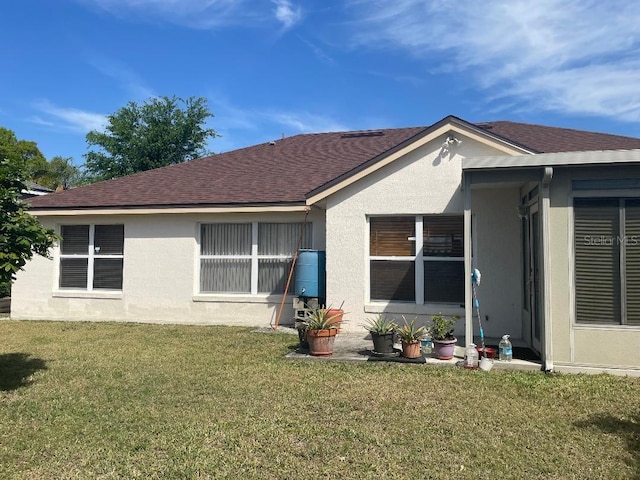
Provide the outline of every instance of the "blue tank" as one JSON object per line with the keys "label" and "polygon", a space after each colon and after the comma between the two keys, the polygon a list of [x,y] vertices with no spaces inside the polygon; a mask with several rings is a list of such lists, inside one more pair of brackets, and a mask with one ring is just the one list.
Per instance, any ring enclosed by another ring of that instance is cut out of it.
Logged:
{"label": "blue tank", "polygon": [[323,301],[325,297],[325,251],[302,249],[299,251],[295,269],[295,295],[299,297],[318,298]]}

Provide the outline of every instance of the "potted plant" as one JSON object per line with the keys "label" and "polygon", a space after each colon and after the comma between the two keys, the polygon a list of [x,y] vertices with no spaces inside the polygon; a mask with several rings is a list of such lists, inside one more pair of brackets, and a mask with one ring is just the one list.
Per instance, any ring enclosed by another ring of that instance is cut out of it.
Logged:
{"label": "potted plant", "polygon": [[416,317],[409,323],[403,315],[404,325],[397,328],[397,333],[401,340],[402,344],[402,356],[406,358],[417,358],[421,356],[420,341],[426,334],[426,328],[423,326],[416,326]]}
{"label": "potted plant", "polygon": [[373,342],[373,352],[379,354],[390,354],[394,353],[394,337],[397,326],[392,318],[387,318],[384,314],[380,314],[376,317],[367,319],[367,323],[363,327],[370,332]]}
{"label": "potted plant", "polygon": [[332,354],[336,334],[338,333],[338,327],[339,323],[336,315],[329,309],[324,306],[318,306],[317,308],[305,308],[305,318],[304,322],[307,328],[307,339],[311,355],[318,356],[327,356]]}
{"label": "potted plant", "polygon": [[453,335],[454,327],[459,317],[455,316],[448,317],[438,313],[431,316],[431,324],[428,331],[432,339],[435,358],[446,360],[453,358],[455,347],[457,340]]}

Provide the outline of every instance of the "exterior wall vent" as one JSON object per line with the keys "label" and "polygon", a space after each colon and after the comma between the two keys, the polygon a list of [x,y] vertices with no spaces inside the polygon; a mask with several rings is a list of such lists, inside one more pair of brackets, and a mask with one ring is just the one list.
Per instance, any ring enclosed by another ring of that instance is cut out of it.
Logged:
{"label": "exterior wall vent", "polygon": [[358,131],[356,132],[347,132],[342,134],[340,138],[351,138],[370,137],[383,136],[385,132],[381,131]]}

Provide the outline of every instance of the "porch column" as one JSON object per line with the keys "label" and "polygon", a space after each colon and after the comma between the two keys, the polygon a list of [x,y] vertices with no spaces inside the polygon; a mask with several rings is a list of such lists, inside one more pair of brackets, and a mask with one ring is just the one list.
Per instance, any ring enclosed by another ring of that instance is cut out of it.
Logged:
{"label": "porch column", "polygon": [[471,181],[469,173],[463,173],[464,205],[464,243],[465,301],[465,346],[473,342],[473,324],[472,315],[473,311],[471,278],[472,272],[472,249],[471,228],[472,224],[471,209]]}
{"label": "porch column", "polygon": [[551,287],[550,274],[551,270],[550,259],[550,196],[549,187],[553,174],[553,168],[545,166],[541,183],[541,196],[540,207],[542,227],[541,237],[542,249],[542,280],[543,284],[542,299],[542,311],[543,315],[542,332],[544,371],[553,371],[552,336],[551,292]]}

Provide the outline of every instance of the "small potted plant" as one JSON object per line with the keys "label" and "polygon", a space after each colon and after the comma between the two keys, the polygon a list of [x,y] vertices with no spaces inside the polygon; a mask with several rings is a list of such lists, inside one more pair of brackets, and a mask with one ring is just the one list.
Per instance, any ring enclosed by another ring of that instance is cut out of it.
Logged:
{"label": "small potted plant", "polygon": [[435,358],[446,360],[453,358],[455,347],[457,340],[453,334],[455,324],[460,317],[452,316],[448,317],[438,313],[431,316],[431,324],[428,331],[432,339]]}
{"label": "small potted plant", "polygon": [[398,327],[396,331],[402,342],[402,356],[409,359],[418,358],[421,356],[421,344],[420,340],[426,335],[426,328],[423,326],[417,326],[415,317],[410,323],[403,317],[404,321],[404,325]]}
{"label": "small potted plant", "polygon": [[304,322],[307,328],[307,339],[311,355],[318,356],[327,356],[332,354],[336,334],[338,333],[338,328],[339,322],[336,314],[324,306],[319,306],[316,308],[305,308],[305,318]]}
{"label": "small potted plant", "polygon": [[380,314],[376,317],[367,319],[367,323],[363,327],[370,332],[373,343],[373,352],[377,354],[390,354],[394,353],[394,337],[397,326],[392,318],[387,318],[384,314]]}

